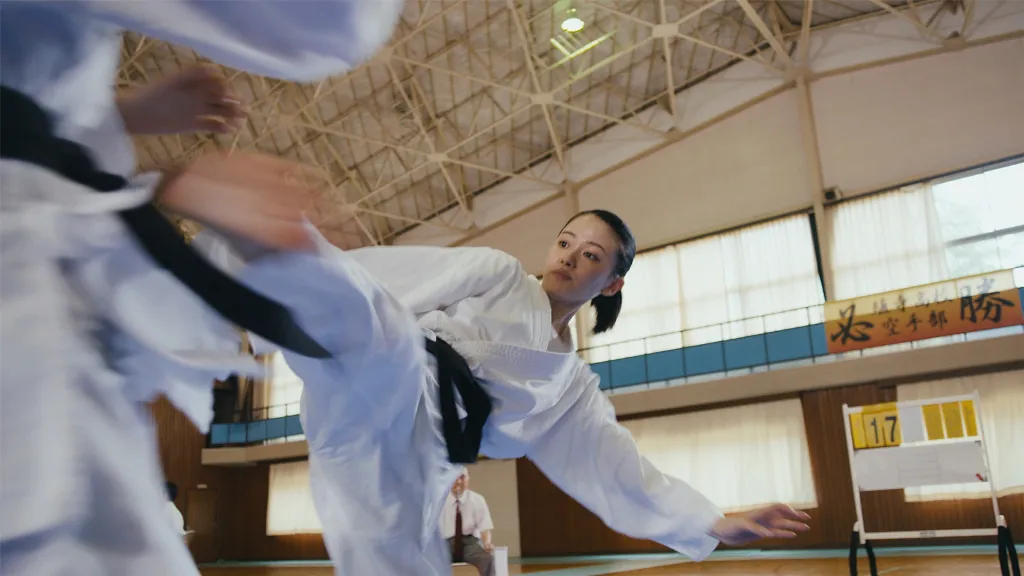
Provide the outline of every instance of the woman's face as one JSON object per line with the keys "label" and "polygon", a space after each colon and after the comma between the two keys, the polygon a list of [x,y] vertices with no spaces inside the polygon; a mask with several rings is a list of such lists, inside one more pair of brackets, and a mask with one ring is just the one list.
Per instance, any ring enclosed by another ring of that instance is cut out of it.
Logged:
{"label": "woman's face", "polygon": [[601,294],[611,296],[621,289],[623,282],[614,272],[620,250],[620,242],[614,231],[597,216],[587,214],[576,219],[565,226],[549,250],[541,285],[553,300],[575,304],[582,304]]}

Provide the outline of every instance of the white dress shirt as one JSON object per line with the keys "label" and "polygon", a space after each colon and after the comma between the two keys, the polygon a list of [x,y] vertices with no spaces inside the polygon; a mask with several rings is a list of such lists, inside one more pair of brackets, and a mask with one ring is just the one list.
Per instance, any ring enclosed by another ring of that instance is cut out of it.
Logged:
{"label": "white dress shirt", "polygon": [[[493,530],[493,525],[489,509],[484,498],[480,494],[468,490],[463,492],[458,501],[458,505],[462,518],[462,535],[471,535],[479,538],[483,532]],[[456,498],[449,492],[441,516],[441,528],[444,539],[453,538],[455,533],[456,513]]]}

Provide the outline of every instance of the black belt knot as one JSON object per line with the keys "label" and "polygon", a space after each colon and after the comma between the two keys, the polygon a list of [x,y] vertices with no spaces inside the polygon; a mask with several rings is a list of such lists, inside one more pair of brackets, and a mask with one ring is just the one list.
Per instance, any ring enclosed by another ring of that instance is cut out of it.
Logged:
{"label": "black belt knot", "polygon": [[[466,360],[448,343],[440,338],[433,340],[426,338],[426,350],[437,359],[437,366],[442,424],[442,429],[446,444],[450,462],[458,464],[469,464],[477,461],[483,436],[483,428],[492,410],[492,400],[474,376]],[[467,415],[464,429],[458,415],[455,393],[456,389],[462,399]]]}

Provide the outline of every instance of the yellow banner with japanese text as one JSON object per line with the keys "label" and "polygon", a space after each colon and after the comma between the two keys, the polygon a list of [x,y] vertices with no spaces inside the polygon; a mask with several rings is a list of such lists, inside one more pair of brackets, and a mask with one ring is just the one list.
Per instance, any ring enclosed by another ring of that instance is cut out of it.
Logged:
{"label": "yellow banner with japanese text", "polygon": [[1019,291],[1015,285],[1012,269],[997,272],[825,304],[825,327],[829,353],[837,353],[1009,326],[1024,324],[1024,314]]}

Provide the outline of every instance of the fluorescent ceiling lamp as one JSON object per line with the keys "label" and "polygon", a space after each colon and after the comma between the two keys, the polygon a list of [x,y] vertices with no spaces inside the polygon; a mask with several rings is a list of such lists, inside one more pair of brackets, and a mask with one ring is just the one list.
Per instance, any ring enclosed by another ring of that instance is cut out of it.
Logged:
{"label": "fluorescent ceiling lamp", "polygon": [[584,29],[585,23],[581,19],[576,16],[576,9],[570,9],[565,20],[561,24],[561,29],[568,33],[574,33]]}

